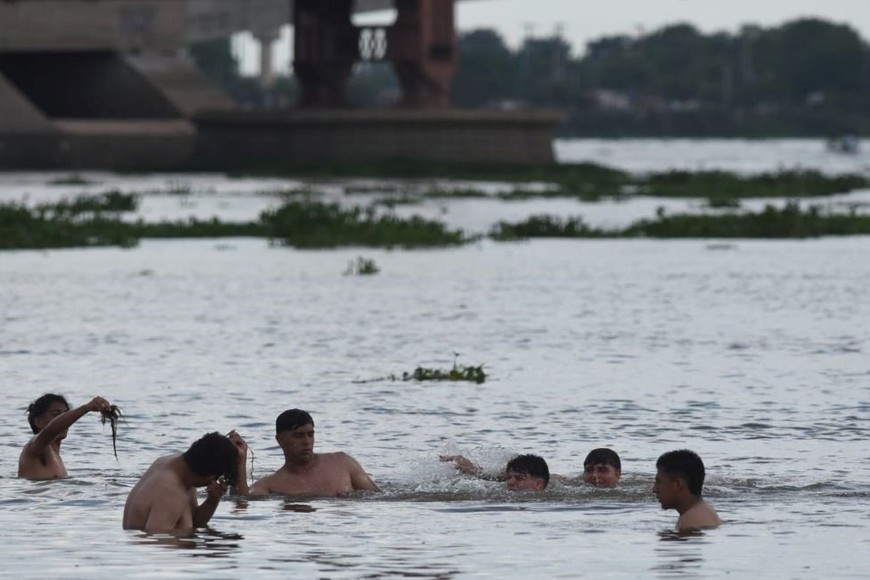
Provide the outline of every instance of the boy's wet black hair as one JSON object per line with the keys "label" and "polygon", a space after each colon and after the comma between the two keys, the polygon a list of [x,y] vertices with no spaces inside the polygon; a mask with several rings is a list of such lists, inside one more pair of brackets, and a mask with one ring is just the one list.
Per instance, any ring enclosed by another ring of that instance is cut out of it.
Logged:
{"label": "boy's wet black hair", "polygon": [[236,447],[227,437],[217,432],[213,432],[205,435],[193,443],[187,451],[182,454],[183,459],[193,472],[200,476],[211,476],[224,477],[231,486],[237,480],[239,456]]}
{"label": "boy's wet black hair", "polygon": [[596,448],[589,452],[584,461],[584,466],[603,464],[612,466],[621,472],[621,463],[620,458],[616,452],[608,448]]}
{"label": "boy's wet black hair", "polygon": [[686,479],[690,493],[699,497],[702,495],[703,484],[705,479],[705,470],[703,462],[699,456],[693,451],[683,449],[667,452],[660,456],[656,463],[656,468],[662,471],[671,477],[680,477]]}
{"label": "boy's wet black hair", "polygon": [[67,410],[71,408],[67,400],[62,395],[48,393],[41,396],[28,406],[27,412],[28,414],[28,422],[34,434],[38,433],[38,429],[35,425],[34,420],[46,412],[52,403],[59,402],[65,405]]}
{"label": "boy's wet black hair", "polygon": [[515,457],[508,462],[505,469],[506,472],[520,473],[535,477],[542,478],[545,483],[545,487],[549,483],[550,475],[548,466],[546,462],[542,457],[531,454],[526,454]]}
{"label": "boy's wet black hair", "polygon": [[302,410],[293,408],[285,411],[280,414],[276,420],[276,434],[285,431],[290,431],[302,426],[310,424],[314,427],[314,421],[310,414]]}

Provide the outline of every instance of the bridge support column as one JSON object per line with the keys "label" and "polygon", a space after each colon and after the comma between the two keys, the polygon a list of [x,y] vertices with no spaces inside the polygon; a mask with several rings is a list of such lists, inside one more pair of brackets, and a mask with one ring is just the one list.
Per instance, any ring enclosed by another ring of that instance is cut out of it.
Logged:
{"label": "bridge support column", "polygon": [[278,37],[277,31],[275,34],[258,34],[255,36],[260,48],[260,61],[259,80],[261,88],[265,91],[269,91],[274,87],[275,81],[273,54],[273,43]]}
{"label": "bridge support column", "polygon": [[400,105],[411,108],[446,108],[450,106],[450,83],[456,71],[458,50],[454,16],[455,12],[454,0],[395,0],[397,11],[397,20],[387,33],[387,60],[391,61],[403,91],[403,96]]}
{"label": "bridge support column", "polygon": [[299,82],[301,92],[299,102],[300,107],[313,108],[346,106],[345,89],[354,64],[359,58],[359,32],[351,21],[353,0],[296,0],[294,7],[295,34],[294,41],[294,71]]}

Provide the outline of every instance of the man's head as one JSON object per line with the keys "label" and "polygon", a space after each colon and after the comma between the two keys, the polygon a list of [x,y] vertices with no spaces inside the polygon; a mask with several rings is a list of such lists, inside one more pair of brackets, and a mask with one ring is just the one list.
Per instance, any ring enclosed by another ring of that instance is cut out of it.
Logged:
{"label": "man's head", "polygon": [[661,504],[663,509],[673,509],[677,507],[677,503],[688,496],[701,497],[705,475],[705,469],[702,461],[697,454],[689,450],[674,450],[661,455],[656,462],[657,473],[653,490]]}
{"label": "man's head", "polygon": [[188,467],[198,476],[205,479],[204,483],[208,483],[212,480],[224,477],[231,486],[237,479],[239,455],[236,446],[225,436],[216,432],[212,432],[195,441],[182,456]]}
{"label": "man's head", "polygon": [[617,453],[611,449],[605,448],[598,448],[591,451],[586,457],[584,461],[584,466],[583,481],[588,484],[598,487],[604,487],[609,488],[616,487],[621,476],[621,462]]}
{"label": "man's head", "polygon": [[547,487],[550,476],[548,466],[544,459],[536,455],[526,454],[514,458],[507,463],[505,471],[506,486],[509,491],[542,491]]}
{"label": "man's head", "polygon": [[306,462],[314,457],[314,421],[310,414],[300,409],[289,409],[279,415],[276,421],[276,440],[284,452],[286,458]]}
{"label": "man's head", "polygon": [[69,410],[71,406],[63,396],[49,393],[42,396],[29,405],[27,410],[28,416],[28,422],[34,434],[38,433],[46,426],[57,416]]}

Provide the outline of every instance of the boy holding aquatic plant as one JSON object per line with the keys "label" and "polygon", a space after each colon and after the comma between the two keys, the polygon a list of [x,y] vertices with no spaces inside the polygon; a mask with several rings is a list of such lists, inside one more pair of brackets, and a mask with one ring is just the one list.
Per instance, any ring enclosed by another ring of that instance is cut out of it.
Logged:
{"label": "boy holding aquatic plant", "polygon": [[716,528],[721,524],[718,514],[702,497],[702,492],[705,475],[704,464],[697,454],[688,450],[677,450],[665,453],[659,457],[656,464],[657,470],[653,490],[663,509],[675,509],[679,514],[676,526],[677,532],[684,533],[698,530]]}
{"label": "boy holding aquatic plant", "polygon": [[[205,526],[211,518],[228,487],[234,484],[239,473],[239,464],[242,452],[238,445],[227,436],[214,432],[205,435],[194,443],[184,453],[165,456],[154,461],[130,492],[125,504],[122,523],[124,529],[138,529],[150,533],[184,531]],[[207,487],[207,498],[198,505],[196,489],[200,487]]]}
{"label": "boy holding aquatic plant", "polygon": [[67,436],[69,428],[86,414],[91,412],[110,413],[113,407],[106,399],[98,396],[86,404],[73,409],[62,395],[48,393],[35,400],[28,408],[28,421],[34,435],[24,447],[19,458],[18,477],[33,479],[53,479],[67,477],[68,473],[60,454],[61,444]]}
{"label": "boy holding aquatic plant", "polygon": [[[231,491],[239,495],[255,495],[278,494],[297,496],[314,496],[329,497],[346,495],[354,491],[381,491],[354,458],[344,452],[314,453],[314,421],[310,414],[300,409],[289,409],[280,414],[276,421],[276,439],[284,454],[285,464],[274,473],[260,479],[248,488],[244,464],[247,455],[242,456],[238,481]],[[247,444],[236,434],[233,440],[242,453],[246,454]]]}

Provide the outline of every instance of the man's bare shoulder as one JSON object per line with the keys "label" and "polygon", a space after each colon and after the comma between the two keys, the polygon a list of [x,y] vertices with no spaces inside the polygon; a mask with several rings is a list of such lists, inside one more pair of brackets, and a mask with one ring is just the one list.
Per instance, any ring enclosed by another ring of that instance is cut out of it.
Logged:
{"label": "man's bare shoulder", "polygon": [[336,452],[322,453],[318,455],[321,464],[333,468],[339,466],[349,469],[359,468],[359,462],[353,457],[347,453],[342,451],[338,451]]}
{"label": "man's bare shoulder", "polygon": [[678,531],[683,532],[716,528],[722,523],[715,509],[709,504],[702,500],[679,517],[677,524]]}

